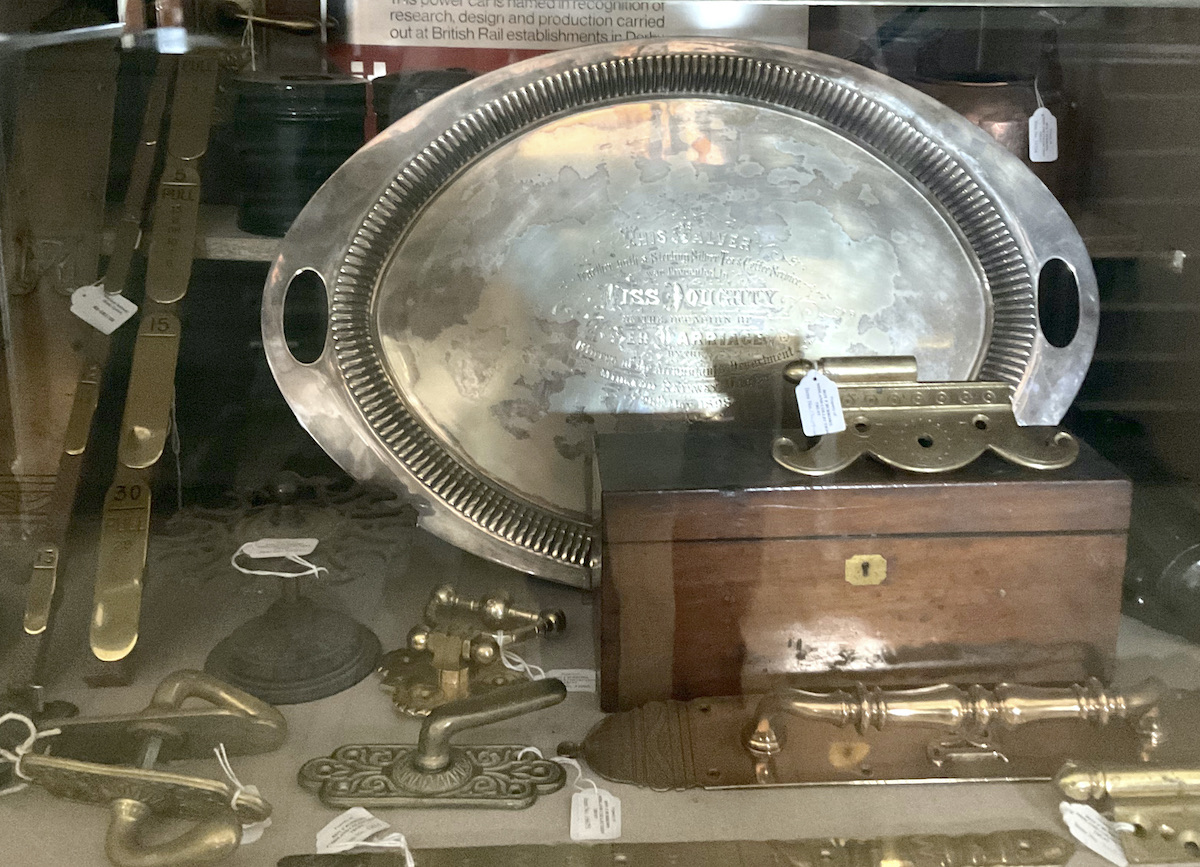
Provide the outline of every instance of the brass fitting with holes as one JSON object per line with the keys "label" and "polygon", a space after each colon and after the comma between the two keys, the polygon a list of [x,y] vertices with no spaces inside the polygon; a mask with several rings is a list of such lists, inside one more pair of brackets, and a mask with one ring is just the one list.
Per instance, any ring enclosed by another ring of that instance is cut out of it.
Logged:
{"label": "brass fitting with holes", "polygon": [[920,473],[944,472],[964,467],[989,450],[1010,462],[1036,470],[1060,469],[1073,463],[1079,452],[1078,442],[1068,433],[1055,427],[1022,427],[1017,425],[1012,406],[1012,386],[1004,381],[918,382],[915,357],[824,358],[815,363],[805,360],[792,361],[784,369],[785,388],[794,388],[811,370],[818,370],[836,384],[846,428],[810,439],[802,430],[785,430],[773,441],[772,456],[782,467],[808,476],[821,476],[842,470],[866,454],[897,468]]}

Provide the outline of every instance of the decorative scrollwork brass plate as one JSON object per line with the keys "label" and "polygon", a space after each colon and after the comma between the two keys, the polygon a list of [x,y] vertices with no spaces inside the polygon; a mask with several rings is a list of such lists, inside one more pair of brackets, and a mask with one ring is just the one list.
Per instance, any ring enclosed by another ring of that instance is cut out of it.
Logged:
{"label": "decorative scrollwork brass plate", "polygon": [[532,756],[517,758],[524,747],[516,745],[452,747],[449,767],[437,772],[424,772],[412,767],[410,760],[415,748],[411,746],[362,744],[342,746],[329,757],[310,760],[300,770],[299,781],[302,786],[316,792],[323,803],[336,807],[473,807],[518,809],[530,806],[538,796],[555,792],[565,784],[565,769],[556,762]]}
{"label": "decorative scrollwork brass plate", "polygon": [[[116,799],[127,798],[143,803],[156,815],[175,818],[206,819],[230,808],[235,789],[226,781],[167,772],[115,765],[111,766],[51,756],[32,754],[22,760],[22,769],[34,783],[58,797],[94,804],[108,804]],[[258,795],[242,792],[237,798],[235,811],[242,825],[265,820],[271,813],[270,805]]]}

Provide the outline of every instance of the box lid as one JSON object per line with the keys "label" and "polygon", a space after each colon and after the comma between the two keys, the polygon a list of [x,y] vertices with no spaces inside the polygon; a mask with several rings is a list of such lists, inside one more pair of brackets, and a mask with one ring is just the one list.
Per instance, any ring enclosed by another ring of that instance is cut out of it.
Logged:
{"label": "box lid", "polygon": [[781,468],[770,455],[774,432],[698,425],[685,432],[602,434],[596,437],[597,472],[601,493],[605,542],[617,542],[897,534],[1127,532],[1131,492],[1129,480],[1113,465],[1082,442],[1079,459],[1068,469],[1042,472],[1012,465],[989,453],[964,469],[938,474],[919,474],[898,470],[866,457],[841,472],[812,479]]}

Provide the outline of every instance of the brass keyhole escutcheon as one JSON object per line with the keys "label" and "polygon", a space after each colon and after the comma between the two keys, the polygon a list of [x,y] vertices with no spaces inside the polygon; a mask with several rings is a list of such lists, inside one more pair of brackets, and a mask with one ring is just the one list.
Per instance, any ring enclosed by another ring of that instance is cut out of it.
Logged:
{"label": "brass keyhole escutcheon", "polygon": [[845,562],[845,579],[847,583],[857,586],[872,586],[882,584],[887,578],[887,562],[885,558],[876,554],[861,554],[848,558]]}

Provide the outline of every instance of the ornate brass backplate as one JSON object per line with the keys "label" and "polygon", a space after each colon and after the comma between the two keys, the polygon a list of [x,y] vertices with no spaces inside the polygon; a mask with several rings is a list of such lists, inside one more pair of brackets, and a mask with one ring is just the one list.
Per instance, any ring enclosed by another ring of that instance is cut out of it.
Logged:
{"label": "ornate brass backplate", "polygon": [[936,687],[913,691],[935,699],[941,708],[912,706],[913,716],[927,725],[905,724],[906,711],[898,701],[892,704],[893,714],[881,714],[850,694],[829,694],[812,715],[769,712],[770,730],[762,730],[761,698],[750,696],[650,703],[638,709],[605,717],[586,737],[580,752],[590,766],[605,778],[661,789],[718,788],[769,785],[855,784],[919,780],[927,781],[1046,780],[1052,778],[1068,757],[1084,757],[1093,762],[1135,764],[1151,753],[1157,761],[1183,761],[1196,750],[1200,694],[1166,690],[1151,708],[1132,700],[1118,713],[1119,700],[1101,701],[1085,690],[1063,689],[1058,699],[1045,694],[1041,721],[1031,724],[993,724],[983,729],[959,725],[970,717],[956,695],[931,696]]}
{"label": "ornate brass backplate", "polygon": [[[93,804],[108,804],[117,799],[131,799],[145,804],[154,815],[168,818],[205,819],[230,808],[236,790],[228,781],[125,766],[102,764],[37,754],[27,756],[22,763],[22,769],[34,783],[58,797]],[[238,795],[235,811],[240,823],[247,824],[264,820],[271,814],[271,806],[260,796],[244,792]]]}
{"label": "ornate brass backplate", "polygon": [[[416,850],[415,858],[422,867],[662,867],[728,867],[732,865],[754,865],[758,867],[952,867],[959,864],[974,867],[1046,867],[1065,864],[1075,850],[1073,844],[1049,832],[1037,830],[1014,830],[975,835],[918,835],[860,840],[832,838],[795,840],[725,840],[681,843],[620,843],[494,846]],[[278,867],[402,867],[403,853],[371,853],[344,855],[297,855],[281,859]]]}
{"label": "ornate brass backplate", "polygon": [[531,755],[517,758],[524,747],[517,745],[456,747],[452,749],[450,766],[436,773],[423,772],[411,765],[415,746],[362,744],[339,747],[330,757],[311,760],[301,767],[299,784],[316,792],[323,803],[335,807],[474,807],[520,809],[532,805],[538,796],[553,793],[565,785],[566,771],[560,764]]}
{"label": "ornate brass backplate", "polygon": [[773,442],[772,454],[784,468],[810,476],[826,475],[845,468],[865,454],[902,469],[922,473],[946,472],[966,466],[988,450],[1011,462],[1037,470],[1061,469],[1073,463],[1078,454],[1078,442],[1068,433],[1055,427],[1019,427],[1013,412],[1011,384],[999,381],[947,382],[918,382],[914,357],[823,358],[819,363],[795,362],[785,367],[784,380],[795,385],[814,365],[837,384],[846,424],[844,432],[823,434],[816,443],[804,449],[805,437],[802,431],[786,431]]}
{"label": "ornate brass backplate", "polygon": [[310,760],[300,768],[299,783],[317,794],[325,804],[337,807],[422,807],[463,806],[517,809],[530,806],[539,795],[557,791],[565,783],[565,772],[561,764],[541,758],[537,751],[515,745],[454,747],[449,740],[459,732],[560,704],[567,694],[564,684],[555,678],[513,684],[493,691],[442,705],[425,717],[416,746],[355,744],[341,747],[330,756]]}

